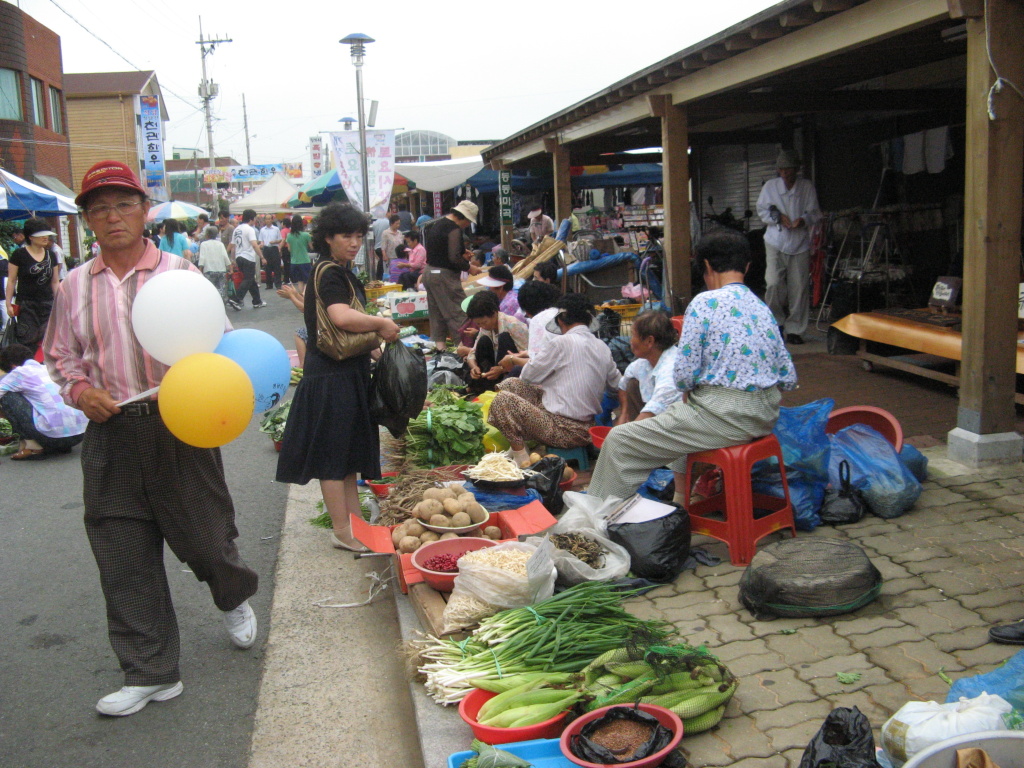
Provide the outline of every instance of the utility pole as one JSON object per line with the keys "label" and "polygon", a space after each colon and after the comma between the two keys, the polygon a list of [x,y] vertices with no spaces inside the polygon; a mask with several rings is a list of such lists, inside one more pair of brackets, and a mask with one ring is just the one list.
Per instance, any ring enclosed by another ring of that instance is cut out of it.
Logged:
{"label": "utility pole", "polygon": [[250,140],[248,126],[246,105],[244,92],[242,95],[243,109],[243,116],[245,137],[246,153],[246,157],[247,165],[251,165]]}
{"label": "utility pole", "polygon": [[[228,38],[224,39],[204,38],[202,28],[201,16],[199,17],[200,35],[200,40],[195,43],[201,46],[202,80],[198,90],[199,95],[203,102],[208,145],[208,162],[211,172],[215,166],[215,157],[213,145],[213,137],[211,103],[218,93],[218,86],[207,79],[206,66],[206,56],[212,54],[217,44],[233,42]],[[212,215],[216,216],[218,212],[217,192],[211,192]]]}

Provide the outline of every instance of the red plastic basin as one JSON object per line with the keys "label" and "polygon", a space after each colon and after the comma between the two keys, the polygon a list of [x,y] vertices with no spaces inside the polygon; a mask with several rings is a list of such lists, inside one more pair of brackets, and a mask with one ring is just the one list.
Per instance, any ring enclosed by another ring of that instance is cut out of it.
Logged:
{"label": "red plastic basin", "polygon": [[[666,747],[650,756],[643,759],[616,764],[616,768],[652,768],[659,765],[680,742],[683,736],[683,725],[681,719],[673,712],[663,707],[640,703],[639,709],[657,718],[661,724],[673,732],[673,738]],[[560,739],[560,747],[564,757],[577,765],[587,768],[607,768],[606,765],[592,763],[577,757],[571,751],[569,747],[571,737],[579,733],[586,724],[601,717],[613,706],[622,705],[612,705],[589,712],[573,721],[562,733]]]}
{"label": "red plastic basin", "polygon": [[386,481],[387,478],[397,477],[398,472],[384,472],[381,479],[376,481],[367,480],[367,485],[377,498],[385,498],[389,495],[392,484]]}
{"label": "red plastic basin", "polygon": [[588,429],[591,437],[592,443],[596,448],[600,448],[612,428],[604,426],[595,426]]}
{"label": "red plastic basin", "polygon": [[443,554],[449,554],[457,557],[464,553],[494,546],[497,542],[485,538],[468,536],[454,539],[442,540],[427,543],[419,547],[412,555],[411,561],[414,567],[423,575],[424,581],[427,585],[440,592],[451,592],[454,587],[454,582],[457,572],[447,573],[427,569],[424,565],[426,561],[435,556]]}
{"label": "red plastic basin", "polygon": [[470,727],[476,737],[485,743],[495,745],[537,739],[548,739],[557,738],[562,731],[569,709],[544,722],[531,726],[516,728],[499,728],[480,725],[475,718],[484,703],[498,694],[480,689],[474,689],[459,704],[459,714]]}

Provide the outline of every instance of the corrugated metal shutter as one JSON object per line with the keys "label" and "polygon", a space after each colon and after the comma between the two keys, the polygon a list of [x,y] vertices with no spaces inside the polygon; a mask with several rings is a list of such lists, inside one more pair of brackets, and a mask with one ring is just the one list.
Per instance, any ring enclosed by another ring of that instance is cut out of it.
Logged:
{"label": "corrugated metal shutter", "polygon": [[749,201],[747,206],[754,214],[751,220],[751,228],[755,229],[763,226],[757,218],[756,209],[756,203],[762,187],[768,181],[776,176],[776,162],[778,154],[778,144],[753,144],[747,146],[748,156],[749,182],[748,187]]}
{"label": "corrugated metal shutter", "polygon": [[[714,212],[721,215],[727,207],[731,207],[734,215],[741,216],[746,205],[746,172],[745,147],[741,145],[710,146],[701,152],[701,190],[699,203],[702,218]],[[713,197],[713,205],[709,206],[708,197]]]}

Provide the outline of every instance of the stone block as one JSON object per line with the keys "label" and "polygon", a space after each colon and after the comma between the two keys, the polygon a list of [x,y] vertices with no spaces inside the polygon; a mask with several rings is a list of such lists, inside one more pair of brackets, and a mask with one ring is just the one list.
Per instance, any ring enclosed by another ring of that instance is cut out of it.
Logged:
{"label": "stone block", "polygon": [[954,570],[962,565],[962,560],[958,557],[949,556],[947,555],[920,561],[915,563],[914,570],[916,574],[923,574],[946,570]]}
{"label": "stone block", "polygon": [[748,641],[740,641],[727,644],[720,647],[712,649],[713,653],[727,665],[733,660],[749,655],[759,655],[772,652],[764,638],[758,638]]}
{"label": "stone block", "polygon": [[809,627],[799,630],[793,635],[778,635],[767,639],[768,646],[773,650],[782,654],[788,658],[799,658],[809,661],[829,658],[835,655],[845,655],[850,653],[852,649],[850,642],[845,638],[835,633],[831,625],[826,624],[814,627]]}
{"label": "stone block", "polygon": [[[887,719],[907,702],[913,698],[905,685],[901,682],[894,682],[883,685],[872,686],[867,692],[871,698],[885,714],[883,718]],[[874,722],[874,727],[879,728],[884,724],[884,720]]]}
{"label": "stone block", "polygon": [[875,667],[865,669],[850,669],[842,671],[849,672],[861,672],[861,678],[855,682],[849,683],[841,683],[836,675],[813,678],[810,682],[815,691],[825,700],[830,702],[831,706],[836,706],[835,702],[839,696],[846,695],[856,691],[892,683],[892,679],[888,677],[882,669]]}
{"label": "stone block", "polygon": [[990,642],[987,633],[987,625],[978,627],[971,627],[947,634],[933,635],[930,639],[940,651],[955,655],[962,651],[976,649]]}
{"label": "stone block", "polygon": [[912,577],[913,575],[905,566],[896,562],[888,556],[871,557],[871,561],[879,571],[885,581],[887,581]]}
{"label": "stone block", "polygon": [[834,630],[837,634],[848,638],[858,635],[868,635],[881,629],[901,627],[905,624],[893,615],[864,616],[856,615],[848,617],[837,617],[834,626]]}
{"label": "stone block", "polygon": [[914,510],[920,510],[937,507],[943,507],[969,500],[966,496],[958,492],[939,486],[924,489],[916,502]]}
{"label": "stone block", "polygon": [[851,650],[842,655],[837,655],[812,663],[804,663],[797,666],[796,673],[800,679],[809,682],[819,678],[835,678],[837,673],[864,672],[872,668],[872,664],[864,653]]}
{"label": "stone block", "polygon": [[917,605],[923,602],[946,599],[945,595],[939,590],[928,585],[926,581],[919,576],[914,576],[909,578],[886,582],[883,582],[881,594],[879,599],[883,606],[888,610],[898,609],[912,605]]}
{"label": "stone block", "polygon": [[731,764],[731,768],[789,768],[798,764],[795,763],[791,764],[783,755],[776,754],[766,758],[749,758],[738,761]]}
{"label": "stone block", "polygon": [[738,568],[731,571],[718,574],[714,574],[708,575],[705,579],[705,584],[709,589],[713,589],[724,586],[732,586],[734,587],[738,585],[743,574],[744,570]]}
{"label": "stone block", "polygon": [[740,640],[753,639],[755,636],[750,627],[742,623],[734,613],[708,617],[707,622],[710,629],[717,634],[721,643],[728,643]]}
{"label": "stone block", "polygon": [[915,627],[908,625],[897,627],[885,628],[868,634],[849,637],[852,647],[858,650],[862,650],[873,647],[881,647],[902,642],[916,642],[924,640],[925,636]]}
{"label": "stone block", "polygon": [[957,600],[967,609],[974,610],[979,608],[1006,605],[1015,605],[1024,615],[1024,598],[1019,588],[1009,588],[995,587],[976,594],[963,596]]}
{"label": "stone block", "polygon": [[772,748],[777,751],[784,751],[790,749],[805,748],[821,726],[820,720],[812,722],[797,723],[788,727],[771,729],[767,734]]}
{"label": "stone block", "polygon": [[740,657],[728,663],[729,670],[738,677],[741,681],[754,674],[764,672],[771,672],[788,667],[789,663],[778,653],[765,653],[756,655]]}
{"label": "stone block", "polygon": [[955,655],[965,669],[969,670],[971,675],[985,673],[995,668],[1020,651],[1020,647],[989,642],[974,649],[966,649],[959,651]]}
{"label": "stone block", "polygon": [[758,728],[763,732],[778,728],[787,728],[796,723],[811,721],[820,722],[827,716],[832,709],[832,703],[824,699],[810,702],[801,702],[771,710],[764,710],[756,712],[751,715]]}
{"label": "stone block", "polygon": [[905,609],[902,613],[901,618],[920,629],[925,636],[953,631],[981,624],[981,617],[975,612],[967,609],[955,600],[929,602],[925,605]]}
{"label": "stone block", "polygon": [[945,557],[949,555],[948,551],[939,547],[931,546],[919,546],[900,552],[895,553],[890,556],[893,561],[913,567],[909,565],[928,560]]}
{"label": "stone block", "polygon": [[1016,604],[1006,604],[988,607],[980,607],[976,609],[978,614],[981,616],[985,625],[1008,623],[1019,621],[1024,613],[1024,603],[1018,603]]}

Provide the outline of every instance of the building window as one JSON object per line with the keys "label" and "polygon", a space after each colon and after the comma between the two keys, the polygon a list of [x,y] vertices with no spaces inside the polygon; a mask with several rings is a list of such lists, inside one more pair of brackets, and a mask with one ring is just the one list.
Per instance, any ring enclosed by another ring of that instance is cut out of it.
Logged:
{"label": "building window", "polygon": [[21,94],[18,73],[13,70],[0,68],[0,119],[22,121]]}
{"label": "building window", "polygon": [[34,124],[41,127],[46,127],[44,86],[43,82],[35,78],[31,78],[32,112],[32,116]]}
{"label": "building window", "polygon": [[61,134],[65,133],[64,132],[62,114],[62,106],[61,93],[57,88],[49,87],[50,101],[50,108],[52,128],[54,132]]}
{"label": "building window", "polygon": [[445,156],[449,154],[449,146],[456,143],[454,139],[441,133],[430,131],[409,131],[396,136],[396,156],[403,159],[413,158],[422,161],[429,157]]}

